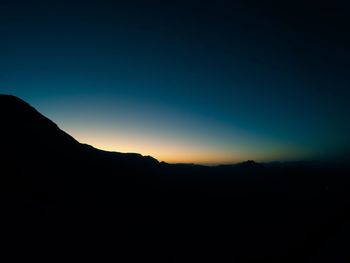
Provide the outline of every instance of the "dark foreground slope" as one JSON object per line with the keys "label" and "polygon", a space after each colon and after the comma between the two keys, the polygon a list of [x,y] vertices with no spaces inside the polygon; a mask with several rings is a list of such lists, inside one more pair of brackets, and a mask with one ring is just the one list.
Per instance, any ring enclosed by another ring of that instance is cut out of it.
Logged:
{"label": "dark foreground slope", "polygon": [[251,161],[239,165],[211,167],[192,165],[171,165],[136,154],[124,154],[101,151],[78,142],[26,103],[16,97],[1,95],[0,100],[0,200],[3,223],[2,230],[10,233],[7,243],[22,253],[26,247],[39,256],[45,251],[50,251],[47,261],[61,256],[67,259],[69,251],[75,254],[69,258],[83,260],[95,257],[99,261],[111,256],[121,262],[146,261],[175,262],[321,262],[346,262],[349,228],[349,181],[346,167],[311,163],[268,165],[260,165]]}

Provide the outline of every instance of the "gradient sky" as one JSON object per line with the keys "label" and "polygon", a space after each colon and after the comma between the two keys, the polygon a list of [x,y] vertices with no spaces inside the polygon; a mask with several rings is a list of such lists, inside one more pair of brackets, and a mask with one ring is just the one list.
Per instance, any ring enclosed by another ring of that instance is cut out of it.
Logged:
{"label": "gradient sky", "polygon": [[174,1],[177,3],[164,3],[169,1],[17,1],[0,1],[0,93],[12,94],[26,100],[78,140],[106,150],[142,153],[167,162],[230,163],[250,159],[259,161],[288,160],[302,160],[331,158],[347,154],[350,144],[350,107],[349,40],[347,9],[335,0],[323,6],[319,2],[275,1],[217,1]]}

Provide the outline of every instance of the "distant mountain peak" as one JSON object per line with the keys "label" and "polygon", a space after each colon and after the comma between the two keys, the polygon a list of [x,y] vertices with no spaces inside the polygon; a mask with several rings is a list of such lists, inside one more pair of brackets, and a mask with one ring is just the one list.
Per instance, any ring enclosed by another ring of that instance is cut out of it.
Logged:
{"label": "distant mountain peak", "polygon": [[243,168],[260,168],[265,167],[262,164],[258,163],[253,160],[249,160],[242,162],[236,165]]}
{"label": "distant mountain peak", "polygon": [[245,164],[254,165],[259,164],[253,160],[248,160],[243,162],[240,164]]}

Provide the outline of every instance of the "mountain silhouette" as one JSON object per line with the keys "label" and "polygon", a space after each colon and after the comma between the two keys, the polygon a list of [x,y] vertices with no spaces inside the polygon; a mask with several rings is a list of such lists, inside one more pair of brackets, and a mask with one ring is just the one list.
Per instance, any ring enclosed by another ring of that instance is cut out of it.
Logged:
{"label": "mountain silhouette", "polygon": [[59,154],[63,157],[68,155],[72,156],[84,152],[104,154],[107,158],[108,155],[118,161],[118,157],[123,163],[132,162],[138,165],[154,165],[159,162],[150,156],[144,157],[139,154],[134,154],[130,153],[126,154],[104,152],[96,149],[91,146],[81,144],[72,137],[60,129],[57,125],[37,111],[27,103],[16,97],[9,95],[0,95],[0,105],[2,129],[1,132],[1,143],[5,151],[5,149],[10,153],[16,153],[19,149],[23,153],[40,154],[44,155],[49,152],[51,154]]}
{"label": "mountain silhouette", "polygon": [[[326,166],[281,163],[265,165],[250,161],[234,165],[221,165],[216,167],[188,164],[166,164],[151,157],[133,153],[108,152],[80,143],[24,101],[12,95],[0,95],[0,157],[1,161],[0,176],[1,210],[11,237],[16,229],[22,234],[35,228],[34,235],[42,237],[43,243],[57,244],[61,242],[74,244],[75,252],[87,254],[87,250],[98,250],[98,259],[107,254],[123,262],[146,260],[165,262],[285,262],[306,261],[329,262],[335,252],[341,259],[346,257],[346,250],[339,249],[347,240],[346,235],[338,234],[348,231],[350,198],[348,169]],[[116,240],[123,245],[115,244]]]}

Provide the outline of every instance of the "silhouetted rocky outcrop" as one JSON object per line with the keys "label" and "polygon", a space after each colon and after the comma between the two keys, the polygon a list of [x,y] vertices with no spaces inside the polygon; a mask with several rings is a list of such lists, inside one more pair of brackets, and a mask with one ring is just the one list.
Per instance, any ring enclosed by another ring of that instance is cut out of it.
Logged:
{"label": "silhouetted rocky outcrop", "polygon": [[[192,262],[249,262],[253,261],[280,262],[298,262],[314,258],[327,261],[327,253],[333,253],[332,249],[325,249],[347,241],[340,231],[348,229],[350,204],[348,170],[331,166],[273,163],[265,165],[250,161],[234,165],[225,165],[214,167],[180,164],[175,165],[160,162],[149,156],[131,153],[119,153],[103,151],[77,141],[25,102],[13,96],[0,95],[0,180],[1,206],[3,217],[10,232],[16,229],[26,230],[35,229],[35,236],[50,234],[45,240],[56,243],[62,242],[78,244],[85,250],[112,247],[114,248],[103,253],[119,258],[126,255],[129,261]],[[118,240],[124,246],[116,246],[111,240]],[[345,256],[344,251],[337,251],[338,255]],[[77,240],[73,242],[73,235]]]}

